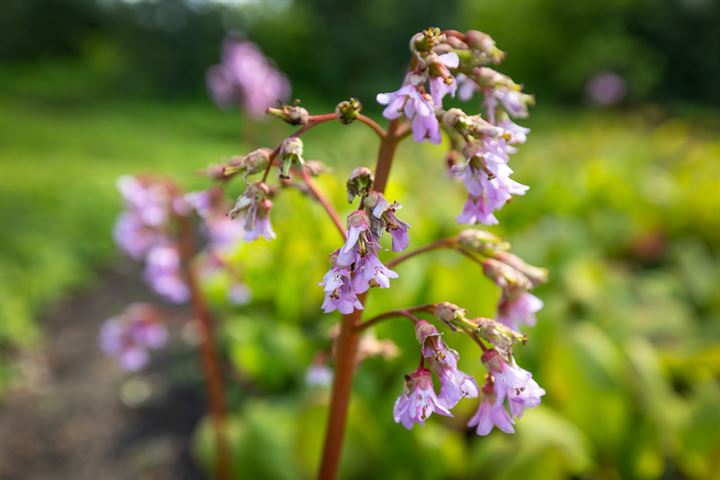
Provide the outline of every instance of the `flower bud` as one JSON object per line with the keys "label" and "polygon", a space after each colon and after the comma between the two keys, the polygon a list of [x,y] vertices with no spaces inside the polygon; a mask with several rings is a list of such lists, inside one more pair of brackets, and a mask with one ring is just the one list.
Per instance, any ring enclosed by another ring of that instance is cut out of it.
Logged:
{"label": "flower bud", "polygon": [[439,28],[435,27],[429,27],[422,32],[416,34],[412,37],[410,45],[411,51],[420,52],[428,52],[439,43],[445,40],[445,36]]}
{"label": "flower bud", "polygon": [[500,251],[507,251],[510,247],[509,243],[494,235],[483,230],[467,229],[458,234],[458,242],[460,246],[470,251],[482,254],[488,256],[493,256]]}
{"label": "flower bud", "polygon": [[490,258],[483,261],[483,268],[485,275],[496,283],[499,287],[504,288],[517,287],[525,290],[529,290],[533,288],[533,284],[531,280],[522,273],[514,268],[502,262],[492,258]]}
{"label": "flower bud", "polygon": [[374,181],[374,175],[372,171],[365,167],[357,167],[352,172],[347,181],[346,186],[348,198],[348,202],[352,202],[356,195],[363,197],[367,195]]}
{"label": "flower bud", "polygon": [[519,272],[531,282],[533,287],[546,282],[548,278],[548,273],[547,269],[533,266],[525,262],[517,256],[508,252],[499,252],[495,257],[495,258]]}
{"label": "flower bud", "polygon": [[511,357],[512,347],[516,342],[520,342],[524,344],[527,342],[527,336],[516,332],[507,326],[492,319],[482,317],[471,320],[476,326],[475,332],[478,336],[492,344],[507,358]]}
{"label": "flower bud", "polygon": [[296,104],[292,105],[282,105],[278,108],[269,107],[266,109],[266,113],[275,116],[292,125],[303,125],[307,124],[309,115],[308,111],[304,108],[299,106],[299,102],[296,101]]}
{"label": "flower bud", "polygon": [[289,171],[292,165],[296,164],[300,166],[304,165],[303,152],[303,143],[301,139],[297,137],[289,137],[282,141],[279,154],[280,158],[280,178],[285,179],[289,179]]}
{"label": "flower bud", "polygon": [[437,318],[453,328],[457,327],[457,324],[463,322],[465,319],[466,310],[454,304],[447,302],[443,302],[436,305],[434,309],[434,314]]}
{"label": "flower bud", "polygon": [[345,125],[352,123],[358,116],[362,109],[362,105],[357,98],[351,97],[350,99],[341,102],[337,104],[335,111],[338,119]]}
{"label": "flower bud", "polygon": [[496,47],[495,41],[488,34],[475,30],[470,30],[465,33],[464,39],[468,46],[477,51],[478,56],[481,57],[488,62],[496,64],[502,62],[505,56],[504,52]]}

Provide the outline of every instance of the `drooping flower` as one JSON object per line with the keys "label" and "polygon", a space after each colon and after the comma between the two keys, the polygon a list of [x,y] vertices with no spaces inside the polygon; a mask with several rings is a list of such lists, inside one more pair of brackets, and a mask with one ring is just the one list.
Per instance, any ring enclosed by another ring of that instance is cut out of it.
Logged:
{"label": "drooping flower", "polygon": [[517,417],[521,417],[526,408],[533,408],[539,405],[541,401],[540,397],[546,393],[544,389],[540,387],[534,379],[530,378],[527,384],[521,389],[519,389],[512,393],[508,399],[511,414]]}
{"label": "drooping flower", "polygon": [[148,254],[145,272],[146,280],[153,290],[175,303],[182,303],[187,301],[190,296],[190,291],[182,275],[180,255],[177,246],[170,244],[166,244],[152,248]]}
{"label": "drooping flower", "polygon": [[272,207],[272,203],[268,197],[270,193],[268,186],[262,182],[257,182],[253,184],[248,185],[244,193],[238,198],[234,207],[229,213],[230,218],[234,219],[241,215],[244,217],[244,227],[245,233],[244,240],[248,241],[252,241],[262,237],[267,240],[271,240],[275,238],[275,234],[272,228],[269,218],[269,213]]}
{"label": "drooping flower", "polygon": [[535,326],[536,322],[535,313],[542,309],[543,305],[542,300],[523,289],[517,288],[503,289],[498,308],[497,320],[506,325],[514,330],[519,331],[521,325]]}
{"label": "drooping flower", "polygon": [[100,337],[100,345],[103,351],[108,355],[116,358],[123,369],[130,371],[138,370],[145,366],[149,359],[148,350],[162,347],[167,342],[167,331],[165,327],[159,320],[157,312],[150,305],[140,304],[131,304],[121,315],[108,319],[101,328]]}
{"label": "drooping flower", "polygon": [[421,320],[415,324],[416,336],[422,348],[423,357],[429,359],[430,369],[438,376],[441,386],[440,393],[438,398],[447,409],[452,409],[463,397],[472,398],[477,397],[479,391],[476,381],[469,375],[461,371],[456,367],[460,355],[454,350],[449,348],[441,339],[441,335],[433,325],[426,321]]}
{"label": "drooping flower", "polygon": [[346,266],[339,266],[336,262],[339,251],[335,251],[331,258],[332,267],[324,276],[319,285],[322,286],[325,293],[324,301],[322,305],[322,309],[326,314],[336,310],[343,314],[347,314],[351,313],[355,310],[363,310],[363,305],[359,300],[352,286],[350,267]]}
{"label": "drooping flower", "polygon": [[348,235],[346,243],[340,250],[336,261],[339,266],[352,267],[352,285],[354,292],[358,294],[366,291],[372,286],[383,288],[389,288],[389,279],[398,277],[397,273],[384,266],[377,256],[379,245],[370,228],[370,218],[364,210],[357,210],[348,216]]}
{"label": "drooping flower", "polygon": [[432,100],[436,106],[442,106],[442,101],[445,95],[449,94],[454,97],[458,85],[456,80],[449,72],[450,68],[454,69],[458,67],[459,63],[459,58],[457,54],[453,52],[449,52],[441,55],[431,54],[426,58],[429,70],[429,82]]}
{"label": "drooping flower", "polygon": [[441,403],[435,393],[432,380],[431,371],[421,367],[410,375],[406,377],[404,391],[398,398],[395,403],[393,411],[394,421],[403,425],[406,429],[410,429],[417,423],[424,426],[424,422],[433,412],[445,416],[452,416],[452,413],[445,407]]}
{"label": "drooping flower", "polygon": [[540,396],[544,395],[545,391],[536,384],[532,378],[531,373],[521,368],[511,358],[511,362],[506,361],[498,351],[494,349],[489,349],[483,353],[482,360],[488,369],[494,380],[494,391],[498,398],[499,402],[515,399],[519,407],[526,408],[537,406],[540,402]]}
{"label": "drooping flower", "polygon": [[498,139],[486,138],[479,142],[475,142],[466,146],[465,153],[467,160],[465,164],[454,169],[457,176],[463,179],[468,191],[468,198],[463,211],[457,219],[459,223],[482,223],[488,225],[499,223],[493,212],[500,209],[510,200],[513,195],[523,195],[530,188],[511,179],[512,170],[507,164],[508,158],[504,143]]}
{"label": "drooping flower", "polygon": [[439,122],[435,115],[435,106],[431,96],[426,93],[420,84],[424,82],[424,78],[409,73],[404,84],[399,90],[394,92],[377,94],[378,104],[387,105],[383,112],[384,117],[392,120],[404,115],[410,120],[415,142],[421,142],[426,139],[435,144],[439,144],[441,140]]}
{"label": "drooping flower", "polygon": [[256,117],[262,117],[265,113],[265,109],[280,100],[286,100],[290,93],[290,85],[285,75],[276,68],[267,57],[265,57],[257,46],[251,42],[229,37],[224,41],[222,55],[222,62],[218,65],[211,67],[207,74],[208,87],[215,102],[222,107],[228,107],[238,103],[242,104],[247,113]]}
{"label": "drooping flower", "polygon": [[396,217],[395,212],[403,206],[396,202],[390,204],[380,192],[371,191],[366,199],[366,205],[374,205],[372,212],[371,224],[373,232],[376,236],[380,236],[383,230],[387,231],[392,237],[392,249],[396,252],[404,251],[409,246],[409,238],[408,231],[411,226]]}
{"label": "drooping flower", "polygon": [[505,433],[514,433],[513,426],[514,422],[512,418],[508,413],[502,401],[498,398],[494,391],[494,383],[492,377],[488,375],[488,379],[483,387],[483,394],[478,410],[468,422],[468,427],[476,427],[476,431],[477,435],[484,436],[489,434],[495,426]]}

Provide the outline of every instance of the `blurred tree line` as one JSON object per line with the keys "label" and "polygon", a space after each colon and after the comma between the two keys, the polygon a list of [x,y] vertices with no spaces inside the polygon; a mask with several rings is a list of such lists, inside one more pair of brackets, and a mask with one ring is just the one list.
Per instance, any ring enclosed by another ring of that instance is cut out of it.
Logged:
{"label": "blurred tree line", "polygon": [[3,33],[0,56],[5,67],[54,59],[74,59],[125,93],[171,96],[203,95],[205,69],[218,60],[220,42],[226,31],[241,31],[260,45],[292,79],[296,96],[340,98],[355,94],[367,102],[377,92],[396,87],[407,55],[404,45],[411,34],[428,25],[488,31],[509,54],[505,70],[525,82],[528,90],[547,99],[572,103],[582,100],[583,89],[591,75],[604,70],[616,72],[626,80],[629,101],[684,101],[720,105],[720,28],[720,2],[709,0],[521,0],[510,2],[499,0],[367,0],[360,2],[325,0],[9,0],[0,13],[0,29]]}

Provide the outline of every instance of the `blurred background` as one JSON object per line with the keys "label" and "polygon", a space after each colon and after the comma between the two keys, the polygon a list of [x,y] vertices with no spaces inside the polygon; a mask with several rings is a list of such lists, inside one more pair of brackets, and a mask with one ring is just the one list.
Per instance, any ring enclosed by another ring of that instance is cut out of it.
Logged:
{"label": "blurred background", "polygon": [[[378,337],[399,345],[395,359],[366,359],[357,373],[342,468],[343,478],[569,478],[720,479],[720,2],[713,0],[444,0],[370,0],[352,3],[321,0],[9,0],[0,11],[0,457],[0,478],[203,478],[213,456],[206,426],[203,382],[184,308],[171,308],[172,341],[142,373],[126,375],[97,349],[98,326],[133,300],[156,300],[143,284],[140,269],[116,251],[110,231],[122,204],[113,184],[120,174],[147,172],[170,174],[190,190],[208,186],[195,170],[260,146],[273,146],[292,130],[279,122],[249,120],[238,110],[219,110],[206,94],[205,71],[219,60],[221,41],[227,32],[240,32],[259,46],[290,79],[294,94],[314,113],[330,112],[338,101],[355,95],[376,119],[375,93],[398,89],[407,60],[409,36],[427,26],[487,31],[509,55],[500,68],[536,96],[537,104],[526,123],[534,132],[512,161],[516,179],[532,189],[503,210],[493,232],[504,235],[525,260],[550,268],[551,281],[536,292],[547,304],[516,358],[547,391],[542,405],[519,420],[517,434],[476,437],[463,426],[477,405],[463,400],[454,419],[435,418],[409,433],[392,421],[392,405],[417,357],[413,332],[405,323],[392,321],[375,329]],[[221,344],[226,357],[235,468],[239,478],[311,478],[318,462],[329,391],[305,385],[305,373],[316,352],[329,348],[328,333],[338,316],[320,314],[321,289],[315,285],[327,268],[327,254],[337,247],[336,233],[318,208],[293,191],[278,197],[272,218],[279,239],[240,246],[233,258],[253,292],[254,303],[243,308],[228,306],[222,279],[205,286],[221,325]],[[387,196],[404,204],[403,216],[412,226],[412,248],[459,231],[454,219],[464,202],[462,188],[445,178],[442,147],[406,143],[400,150]],[[493,316],[498,293],[477,268],[449,252],[436,252],[399,267],[392,290],[372,293],[367,314],[409,305],[446,300],[465,306],[474,315]],[[355,165],[373,165],[377,141],[365,128],[332,124],[307,134],[306,155],[329,163],[337,173],[319,181],[345,214],[344,179]],[[445,340],[461,352],[461,369],[477,376],[483,372],[475,345],[447,332]],[[228,195],[238,195],[241,184],[230,184]]]}

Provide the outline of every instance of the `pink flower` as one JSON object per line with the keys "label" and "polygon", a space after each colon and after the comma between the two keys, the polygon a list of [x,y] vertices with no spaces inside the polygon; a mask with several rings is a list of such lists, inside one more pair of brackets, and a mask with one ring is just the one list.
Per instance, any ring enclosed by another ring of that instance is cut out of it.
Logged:
{"label": "pink flower", "polygon": [[523,195],[529,188],[511,179],[512,170],[507,164],[508,158],[507,145],[498,138],[486,138],[479,142],[469,144],[465,151],[467,160],[465,165],[455,167],[453,170],[457,176],[463,179],[468,191],[468,199],[462,213],[458,218],[457,222],[466,224],[481,223],[487,225],[498,224],[493,212],[502,208],[510,199],[514,195]]}
{"label": "pink flower", "polygon": [[406,83],[397,91],[389,93],[382,93],[377,95],[377,102],[383,105],[387,105],[383,112],[383,116],[388,119],[395,119],[404,114],[411,122],[414,140],[419,143],[426,139],[435,144],[441,143],[440,128],[438,120],[435,115],[435,106],[431,97],[416,84],[417,80],[410,74],[406,79]]}
{"label": "pink flower", "polygon": [[392,235],[392,246],[394,252],[404,251],[409,246],[409,239],[408,230],[411,226],[396,217],[395,213],[398,209],[402,208],[400,204],[396,202],[390,204],[380,192],[370,192],[376,197],[377,202],[372,211],[373,218],[381,221],[378,229],[373,229],[375,236],[381,234],[383,229]]}
{"label": "pink flower", "polygon": [[241,215],[244,217],[244,229],[245,231],[244,240],[248,241],[252,241],[262,237],[267,240],[271,240],[275,238],[275,234],[272,228],[269,218],[269,213],[272,207],[272,203],[269,198],[270,191],[266,184],[261,182],[257,182],[248,186],[243,194],[238,198],[234,207],[229,213],[230,218],[234,219]]}
{"label": "pink flower", "polygon": [[149,285],[158,293],[174,303],[181,303],[185,302],[189,299],[190,293],[189,289],[182,276],[180,255],[177,247],[172,244],[166,244],[164,245],[155,247],[148,253],[145,273],[145,277]]}
{"label": "pink flower", "polygon": [[459,58],[457,54],[453,52],[449,52],[438,56],[433,54],[429,65],[430,75],[429,82],[431,94],[433,101],[436,106],[442,106],[442,101],[445,95],[449,94],[454,97],[457,87],[457,82],[454,77],[450,74],[448,69],[454,69],[458,67],[459,63]]}
{"label": "pink flower", "polygon": [[147,350],[161,348],[167,342],[167,332],[164,325],[157,319],[157,314],[152,307],[142,304],[132,304],[121,315],[111,318],[105,322],[101,329],[100,336],[100,344],[102,349],[107,355],[117,358],[122,368],[129,371],[135,371],[145,366],[149,359]]}
{"label": "pink flower", "polygon": [[451,412],[441,404],[437,397],[433,388],[432,377],[430,371],[424,368],[420,367],[412,374],[406,377],[405,387],[403,392],[398,398],[395,403],[393,411],[394,419],[396,423],[400,423],[409,430],[417,423],[424,426],[424,422],[433,412],[445,416],[452,416]]}
{"label": "pink flower", "polygon": [[505,433],[514,433],[513,426],[514,422],[512,418],[508,413],[502,401],[498,399],[494,392],[494,387],[491,376],[483,387],[483,396],[478,410],[468,423],[468,427],[476,427],[476,431],[477,435],[484,436],[489,434],[495,426]]}
{"label": "pink flower", "polygon": [[540,299],[525,290],[518,288],[512,288],[508,289],[503,289],[502,295],[499,303],[498,310],[497,320],[514,330],[519,331],[522,323],[533,327],[536,323],[535,313],[542,309],[543,303]]}
{"label": "pink flower", "polygon": [[325,298],[321,308],[326,314],[336,310],[343,314],[347,314],[351,313],[355,310],[362,310],[363,306],[360,302],[352,286],[350,268],[346,266],[338,266],[336,262],[338,251],[331,256],[332,267],[325,275],[319,285],[322,286],[325,293]]}
{"label": "pink flower", "polygon": [[261,117],[265,114],[265,109],[280,100],[285,100],[289,97],[290,87],[288,80],[262,53],[256,45],[248,41],[242,41],[229,37],[223,43],[222,63],[210,68],[207,74],[207,84],[215,102],[222,107],[227,107],[241,102],[246,111],[252,116]]}
{"label": "pink flower", "polygon": [[441,386],[439,397],[440,403],[448,409],[452,409],[463,397],[472,398],[477,397],[479,390],[476,382],[472,377],[461,371],[457,367],[459,356],[457,352],[449,348],[441,339],[441,335],[433,325],[428,322],[422,320],[416,323],[416,336],[422,347],[423,357],[430,359],[430,369],[438,376]]}
{"label": "pink flower", "polygon": [[514,412],[521,412],[526,408],[530,408],[539,405],[541,396],[546,392],[536,384],[529,372],[521,368],[515,364],[514,359],[510,364],[505,360],[498,351],[494,349],[490,349],[483,353],[482,360],[488,369],[494,380],[494,391],[497,396],[498,401],[503,402],[506,398],[511,405],[515,402]]}

